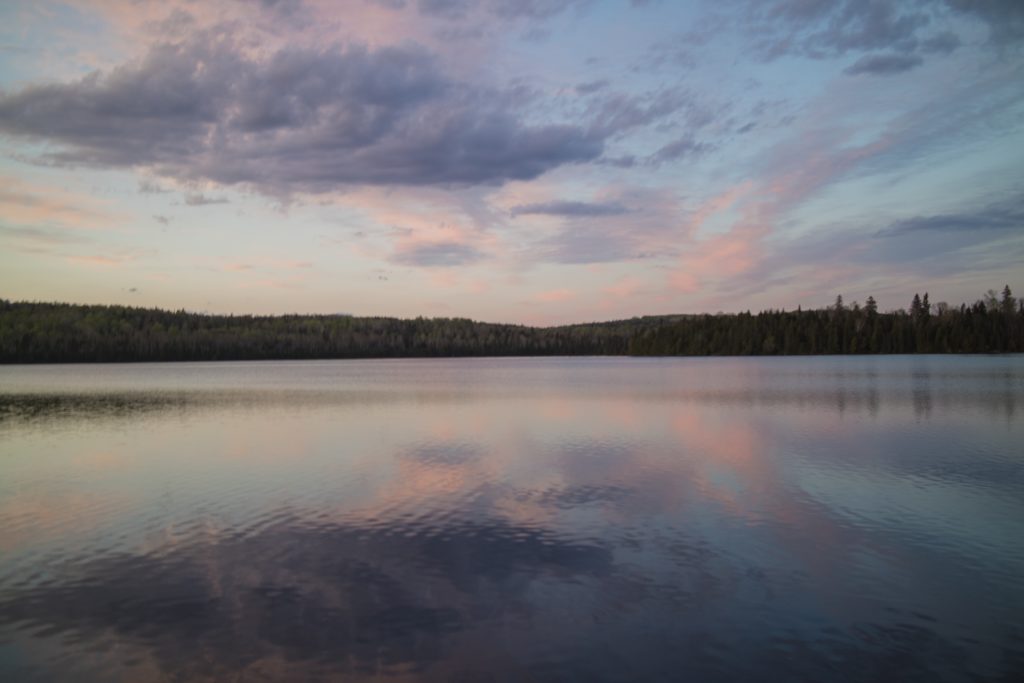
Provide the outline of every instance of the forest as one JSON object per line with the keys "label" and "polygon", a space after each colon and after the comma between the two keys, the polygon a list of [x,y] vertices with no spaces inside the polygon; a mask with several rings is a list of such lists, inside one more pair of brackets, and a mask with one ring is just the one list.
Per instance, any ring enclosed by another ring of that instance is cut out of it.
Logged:
{"label": "forest", "polygon": [[833,305],[820,309],[639,317],[626,320],[547,327],[486,323],[458,318],[397,318],[338,315],[287,315],[273,316],[219,315],[119,306],[0,301],[0,363],[118,362],[472,356],[602,355],[793,355],[826,354],[984,353],[1024,351],[1024,300],[1018,301],[1007,285],[1000,296],[992,289],[972,305],[930,304],[928,294],[914,296],[909,308],[879,313],[875,300],[845,305],[840,295]]}

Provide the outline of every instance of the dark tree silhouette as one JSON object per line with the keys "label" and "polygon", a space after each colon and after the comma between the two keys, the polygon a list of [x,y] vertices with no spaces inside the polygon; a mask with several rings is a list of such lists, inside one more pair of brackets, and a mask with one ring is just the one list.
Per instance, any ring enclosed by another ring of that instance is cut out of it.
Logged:
{"label": "dark tree silhouette", "polygon": [[226,316],[123,307],[0,301],[0,363],[213,360],[517,355],[746,355],[880,353],[1024,352],[1024,302],[1018,302],[1007,285],[999,301],[992,290],[972,305],[940,306],[937,315],[930,315],[927,300],[915,294],[910,311],[878,312],[874,297],[868,297],[864,308],[843,306],[841,295],[829,308],[814,310],[746,312],[737,314],[654,316],[627,320],[544,328],[476,322],[459,318],[408,319],[330,315]]}

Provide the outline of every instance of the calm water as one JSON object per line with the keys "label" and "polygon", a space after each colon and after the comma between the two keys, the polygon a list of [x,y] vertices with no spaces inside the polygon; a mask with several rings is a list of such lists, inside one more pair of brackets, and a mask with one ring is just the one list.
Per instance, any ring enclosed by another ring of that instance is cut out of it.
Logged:
{"label": "calm water", "polygon": [[0,367],[0,681],[299,680],[556,681],[927,681],[1022,680],[1024,662],[1024,356],[994,357],[830,357],[773,359],[481,359]]}

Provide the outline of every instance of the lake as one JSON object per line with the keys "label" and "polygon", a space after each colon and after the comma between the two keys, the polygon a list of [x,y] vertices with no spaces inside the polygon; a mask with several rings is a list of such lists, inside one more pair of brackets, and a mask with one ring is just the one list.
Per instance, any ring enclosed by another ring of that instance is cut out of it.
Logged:
{"label": "lake", "polygon": [[780,358],[547,358],[322,361],[0,367],[0,681],[298,680],[495,681],[1007,681],[1024,672],[1024,356],[863,356]]}

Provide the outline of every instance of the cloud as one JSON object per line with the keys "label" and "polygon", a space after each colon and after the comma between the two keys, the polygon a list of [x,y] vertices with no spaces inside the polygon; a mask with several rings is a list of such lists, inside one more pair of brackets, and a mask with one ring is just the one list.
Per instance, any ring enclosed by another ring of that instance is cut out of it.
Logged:
{"label": "cloud", "polygon": [[500,19],[538,21],[548,19],[572,8],[581,8],[591,4],[592,0],[418,0],[417,9],[421,14],[449,19],[462,19],[475,11],[480,10]]}
{"label": "cloud", "polygon": [[695,141],[692,136],[687,135],[663,146],[649,158],[648,162],[652,164],[657,165],[689,157],[693,157],[700,156],[714,149],[714,145]]}
{"label": "cloud", "polygon": [[562,264],[585,264],[608,263],[635,260],[638,249],[635,245],[636,237],[629,227],[618,224],[610,225],[589,225],[572,224],[550,238],[543,241],[533,256],[536,260]]}
{"label": "cloud", "polygon": [[602,138],[619,135],[632,129],[648,125],[665,118],[683,109],[694,106],[688,93],[678,88],[668,88],[649,93],[634,95],[619,93],[608,94],[592,102],[587,110],[591,120],[591,130]]}
{"label": "cloud", "polygon": [[84,255],[71,255],[66,257],[69,262],[79,263],[89,265],[107,267],[117,267],[130,262],[136,261],[144,257],[152,254],[152,250],[136,250],[123,250],[117,253]]}
{"label": "cloud", "polygon": [[1018,202],[1009,204],[988,206],[976,210],[959,213],[937,214],[926,216],[917,216],[895,222],[875,233],[876,237],[889,237],[917,233],[975,233],[986,231],[1016,233],[1024,232],[1024,211]]}
{"label": "cloud", "polygon": [[66,83],[30,86],[18,92],[0,94],[0,132],[58,144],[61,148],[42,159],[54,163],[108,167],[138,167],[181,181],[211,181],[226,185],[247,184],[274,196],[298,192],[323,193],[351,184],[396,185],[459,185],[498,184],[511,179],[529,180],[561,165],[595,160],[603,153],[603,134],[574,124],[526,124],[518,96],[451,80],[443,74],[433,54],[419,47],[284,49],[258,58],[238,47],[230,34],[205,32],[188,42],[156,44],[143,59]]}
{"label": "cloud", "polygon": [[171,219],[170,217],[163,215],[153,215],[153,219],[159,223],[166,226],[170,223]]}
{"label": "cloud", "polygon": [[591,4],[594,0],[491,0],[490,4],[493,13],[500,17],[509,18],[525,18],[535,20],[547,19],[570,9],[579,9]]}
{"label": "cloud", "polygon": [[98,201],[93,196],[28,182],[18,177],[0,174],[0,221],[9,225],[18,223],[22,226],[101,229],[114,227],[124,222],[126,216],[109,208],[105,202]]}
{"label": "cloud", "polygon": [[852,75],[866,74],[879,75],[889,75],[904,72],[921,65],[923,61],[921,57],[916,55],[886,54],[875,54],[862,57],[843,71],[847,74]]}
{"label": "cloud", "polygon": [[611,82],[606,79],[602,79],[578,84],[575,88],[576,93],[580,95],[588,95],[608,87]]}
{"label": "cloud", "polygon": [[550,290],[541,292],[536,295],[537,300],[544,303],[556,303],[570,300],[574,298],[576,294],[571,290],[562,288],[560,289]]}
{"label": "cloud", "polygon": [[143,194],[159,194],[168,193],[169,191],[153,180],[144,179],[139,181],[138,186],[138,191]]}
{"label": "cloud", "polygon": [[778,236],[765,246],[765,252],[753,268],[730,279],[722,288],[723,295],[756,297],[780,289],[795,288],[807,300],[823,291],[849,290],[850,285],[864,287],[864,282],[918,282],[933,280],[939,272],[947,285],[955,283],[955,275],[977,273],[981,262],[993,272],[1019,264],[1024,252],[1024,240],[1019,239],[1024,222],[1024,210],[1020,209],[1019,196],[981,205],[957,207],[951,212],[905,218],[877,227],[878,223],[854,219],[822,229],[815,233],[796,236]]}
{"label": "cloud", "polygon": [[[946,0],[930,3],[887,0],[743,0],[746,32],[751,37],[754,54],[768,61],[789,55],[820,59],[836,58],[851,54],[884,51],[901,55],[949,54],[961,46],[961,38],[947,27],[964,18],[972,19],[988,27],[990,44],[1002,48],[1010,46],[1024,38],[1024,4],[1016,0]],[[901,62],[888,58],[875,69],[866,68],[855,73],[897,73],[921,63]]]}
{"label": "cloud", "polygon": [[602,157],[594,162],[601,165],[611,166],[618,168],[631,168],[635,166],[637,162],[635,155],[622,155],[624,156],[610,157]]}
{"label": "cloud", "polygon": [[[952,29],[966,16],[988,26],[991,43],[1001,47],[1010,45],[1024,36],[1024,5],[1017,0],[946,0],[929,3],[886,0],[772,0],[744,0],[746,20],[744,26],[757,56],[768,61],[789,55],[820,59],[837,58],[852,54],[884,51],[895,55],[916,56],[951,53],[961,46],[961,38]],[[904,68],[898,68],[894,59],[874,70],[865,69],[856,73],[896,73],[907,70],[920,63],[903,62]]]}
{"label": "cloud", "polygon": [[199,206],[230,203],[228,199],[221,197],[210,197],[198,192],[193,192],[185,194],[184,198],[185,204],[189,206]]}
{"label": "cloud", "polygon": [[417,4],[417,8],[420,13],[426,15],[438,16],[444,18],[451,19],[465,16],[478,3],[473,0],[419,0]]}
{"label": "cloud", "polygon": [[512,208],[510,213],[514,216],[525,215],[545,215],[571,217],[587,217],[616,216],[628,213],[630,209],[618,202],[591,202],[569,201],[553,201],[547,202],[519,205]]}
{"label": "cloud", "polygon": [[32,227],[8,227],[0,224],[0,239],[8,239],[34,247],[79,244],[87,243],[89,240],[80,235],[60,230],[51,230]]}
{"label": "cloud", "polygon": [[948,31],[927,39],[921,41],[921,51],[927,53],[950,54],[962,45],[959,37],[953,33]]}
{"label": "cloud", "polygon": [[285,270],[306,269],[314,267],[312,261],[301,261],[272,258],[257,258],[250,262],[227,262],[220,265],[218,269],[228,272],[241,272],[259,269],[266,270]]}
{"label": "cloud", "polygon": [[916,48],[918,31],[929,23],[930,15],[915,5],[906,6],[891,0],[842,0],[838,2],[823,0],[776,0],[770,3],[757,0],[747,4],[748,30],[754,38],[754,50],[760,57],[771,60],[790,53],[817,59],[842,56],[850,52],[886,49],[901,52],[909,52]]}
{"label": "cloud", "polygon": [[[557,232],[545,236],[532,245],[528,251],[534,261],[567,264],[588,264],[622,262],[662,256],[674,252],[680,241],[679,223],[680,207],[678,196],[671,190],[663,189],[618,187],[605,190],[609,199],[599,204],[584,204],[577,208],[574,202],[553,202],[534,205],[536,209],[543,209],[544,213],[561,217]],[[603,207],[595,212],[594,207]]]}
{"label": "cloud", "polygon": [[1024,38],[1024,4],[1016,0],[944,0],[953,11],[971,16],[987,24],[990,32],[990,40],[994,43],[1002,45],[1009,44]]}
{"label": "cloud", "polygon": [[414,243],[400,245],[392,256],[391,260],[399,264],[423,267],[442,267],[467,265],[480,261],[485,255],[474,246],[454,241],[439,241]]}

